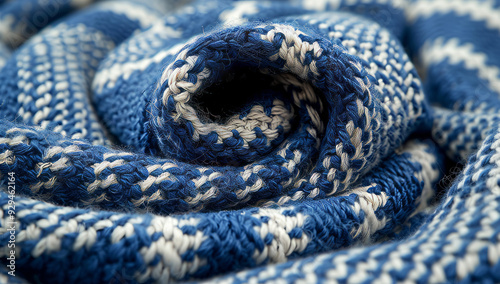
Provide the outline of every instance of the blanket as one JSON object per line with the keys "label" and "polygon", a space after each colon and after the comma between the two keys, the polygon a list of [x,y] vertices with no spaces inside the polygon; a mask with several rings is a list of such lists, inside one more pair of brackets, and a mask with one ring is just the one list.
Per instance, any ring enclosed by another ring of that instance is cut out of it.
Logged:
{"label": "blanket", "polygon": [[223,283],[451,283],[500,283],[500,2],[491,0],[300,0],[254,1],[207,0],[161,1],[21,0],[0,3],[0,233],[1,283],[161,283],[185,281]]}

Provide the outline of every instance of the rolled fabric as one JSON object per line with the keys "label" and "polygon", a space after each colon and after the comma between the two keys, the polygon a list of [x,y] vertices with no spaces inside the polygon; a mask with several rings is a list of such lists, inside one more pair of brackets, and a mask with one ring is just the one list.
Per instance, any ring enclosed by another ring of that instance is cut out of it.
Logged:
{"label": "rolled fabric", "polygon": [[[206,279],[226,273],[293,260],[302,267],[300,258],[353,246],[403,239],[433,227],[418,227],[440,215],[432,210],[445,159],[433,141],[424,138],[431,135],[450,157],[467,157],[482,144],[497,118],[488,119],[488,128],[475,136],[473,145],[452,147],[464,134],[453,113],[430,110],[418,74],[399,41],[403,37],[404,15],[400,6],[374,1],[340,1],[338,5],[324,2],[290,1],[262,2],[201,0],[166,15],[153,6],[131,1],[106,1],[67,16],[32,37],[15,51],[0,73],[1,100],[0,109],[0,170],[2,182],[0,225],[6,229],[10,221],[10,207],[15,194],[17,230],[17,262],[20,275],[31,281],[66,283],[105,283],[114,281],[147,283]],[[0,234],[0,257],[8,255],[9,232]],[[249,281],[255,275],[245,273],[216,280]],[[271,270],[291,264],[254,270],[278,278]],[[15,190],[9,189],[8,176],[15,176]],[[349,269],[361,262],[349,257]],[[454,104],[444,96],[433,100]],[[363,252],[380,251],[371,246]]]}
{"label": "rolled fabric", "polygon": [[[193,38],[190,43],[172,44],[169,34],[181,33],[161,21],[137,36],[142,43],[162,32],[172,48],[155,54],[152,50],[163,48],[156,42],[139,50],[134,37],[109,54],[95,75],[92,98],[100,117],[121,144],[131,147],[132,153],[91,155],[83,160],[79,149],[76,157],[67,154],[66,146],[53,144],[29,156],[31,167],[8,168],[21,173],[22,193],[62,205],[81,206],[93,205],[108,209],[117,208],[134,210],[140,208],[163,214],[199,210],[205,211],[265,203],[283,204],[304,199],[319,199],[344,191],[401,144],[409,134],[427,120],[427,110],[417,74],[397,40],[377,24],[353,15],[329,13],[285,18],[274,24],[253,24],[214,30],[211,34]],[[98,144],[108,144],[106,134],[85,95],[88,84],[83,78],[91,76],[95,69],[85,59],[94,54],[102,56],[129,33],[152,21],[147,8],[136,8],[138,4],[128,4],[133,8],[125,13],[122,5],[108,3],[76,16],[33,38],[32,44],[23,46],[6,66],[26,61],[27,70],[48,68],[53,63],[55,71],[65,72],[57,57],[47,56],[48,64],[29,60],[29,52],[49,52],[61,45],[54,37],[68,38],[73,33],[75,46],[98,45],[90,54],[77,48],[67,56],[77,59],[64,66],[76,68],[70,80],[81,80],[69,85],[65,73],[41,84],[40,77],[49,78],[50,70],[34,77],[22,68],[11,68],[3,74],[5,81],[13,82],[9,75],[23,79],[6,92],[4,116],[11,119],[16,115],[24,121],[61,133],[71,138],[84,138]],[[202,115],[205,96],[228,104],[232,114],[215,121]],[[150,85],[141,92],[135,88],[136,80],[123,80],[135,74],[149,79]],[[101,23],[112,21],[130,29],[118,34]],[[114,68],[131,55],[138,61],[126,63],[125,76]],[[240,85],[246,86],[248,97],[234,99]],[[74,173],[68,180],[66,171],[75,167],[87,174]],[[134,154],[138,152],[164,157],[168,160]],[[24,90],[12,104],[20,87]],[[101,77],[108,78],[105,85],[100,84]],[[167,65],[163,71],[155,67]],[[112,75],[118,80],[108,80]]]}

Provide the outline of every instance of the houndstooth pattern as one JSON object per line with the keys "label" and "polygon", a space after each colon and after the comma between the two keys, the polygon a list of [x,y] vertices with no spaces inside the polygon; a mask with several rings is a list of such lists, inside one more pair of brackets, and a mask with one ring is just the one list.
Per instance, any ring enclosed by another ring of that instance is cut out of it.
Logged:
{"label": "houndstooth pattern", "polygon": [[[17,277],[8,276],[6,267],[1,268],[0,281],[74,283],[161,283],[183,281],[205,281],[218,283],[277,282],[311,283],[322,282],[378,283],[395,282],[500,282],[499,259],[500,130],[498,126],[500,59],[495,52],[500,45],[498,13],[500,3],[492,1],[363,1],[247,1],[199,0],[177,4],[160,1],[42,1],[25,0],[2,3],[0,7],[0,92],[0,173],[2,179],[0,197],[0,258],[7,264],[11,204],[15,199]],[[7,184],[9,172],[16,175],[14,200]],[[458,177],[452,177],[454,163],[467,164]]]}

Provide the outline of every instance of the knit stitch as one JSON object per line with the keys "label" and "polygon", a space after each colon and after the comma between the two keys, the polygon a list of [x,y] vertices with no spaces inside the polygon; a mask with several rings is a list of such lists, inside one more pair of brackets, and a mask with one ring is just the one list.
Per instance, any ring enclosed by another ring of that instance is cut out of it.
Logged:
{"label": "knit stitch", "polygon": [[[0,206],[0,283],[154,283],[201,281],[218,283],[277,282],[309,283],[324,282],[377,283],[398,282],[439,283],[448,282],[500,282],[500,115],[500,56],[500,2],[456,0],[367,0],[320,0],[242,1],[216,0],[170,1],[50,1],[20,0],[0,4]],[[15,255],[15,278],[10,266],[10,255]]]}

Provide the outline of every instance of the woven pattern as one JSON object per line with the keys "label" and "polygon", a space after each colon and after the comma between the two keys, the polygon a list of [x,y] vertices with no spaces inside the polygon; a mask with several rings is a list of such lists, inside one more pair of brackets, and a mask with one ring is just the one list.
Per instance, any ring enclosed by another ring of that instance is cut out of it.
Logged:
{"label": "woven pattern", "polygon": [[[183,281],[206,281],[218,283],[279,282],[317,283],[322,282],[380,283],[395,282],[500,282],[500,115],[500,55],[500,2],[455,0],[372,1],[249,1],[201,0],[179,3],[164,1],[20,1],[4,2],[0,7],[0,120],[0,230],[1,283],[161,283]],[[15,238],[16,277],[9,273],[12,234]],[[15,232],[9,229],[14,219]]]}

